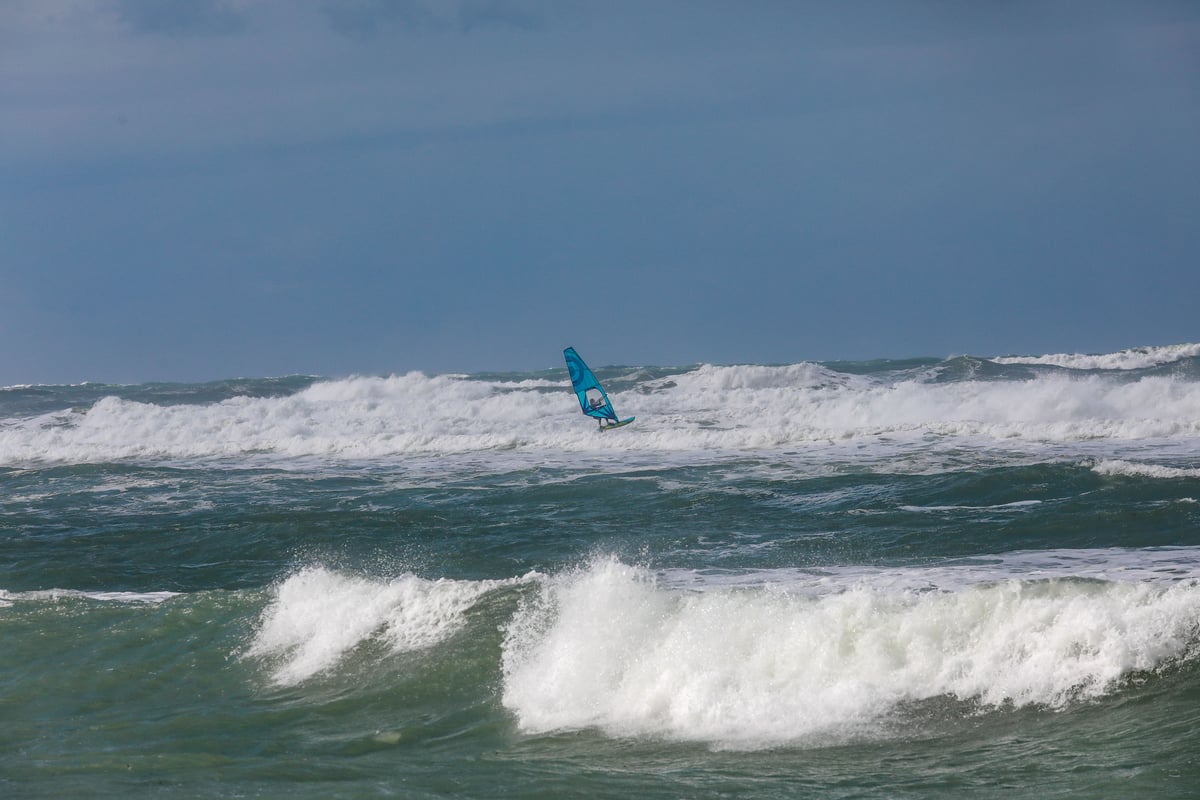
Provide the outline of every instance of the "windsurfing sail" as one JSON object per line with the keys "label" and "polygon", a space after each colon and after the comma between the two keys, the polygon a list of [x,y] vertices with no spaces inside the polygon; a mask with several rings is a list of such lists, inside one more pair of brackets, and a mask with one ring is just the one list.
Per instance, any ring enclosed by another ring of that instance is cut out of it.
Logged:
{"label": "windsurfing sail", "polygon": [[620,421],[606,393],[591,370],[571,346],[563,351],[573,387],[584,414],[597,419],[601,428],[627,424],[634,418]]}

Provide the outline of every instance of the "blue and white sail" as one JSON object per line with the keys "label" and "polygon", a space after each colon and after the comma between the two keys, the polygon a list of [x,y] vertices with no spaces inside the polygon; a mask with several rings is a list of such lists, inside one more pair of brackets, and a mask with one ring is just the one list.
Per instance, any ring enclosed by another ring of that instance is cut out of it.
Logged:
{"label": "blue and white sail", "polygon": [[602,429],[624,425],[633,421],[633,417],[622,420],[618,417],[609,398],[592,371],[572,347],[564,349],[564,355],[572,384],[584,414],[597,419]]}

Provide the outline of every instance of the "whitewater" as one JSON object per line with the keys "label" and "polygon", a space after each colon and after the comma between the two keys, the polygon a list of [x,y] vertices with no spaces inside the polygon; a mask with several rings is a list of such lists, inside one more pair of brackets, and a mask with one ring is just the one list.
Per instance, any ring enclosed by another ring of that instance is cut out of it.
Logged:
{"label": "whitewater", "polygon": [[985,360],[966,357],[915,365],[878,363],[868,372],[842,370],[821,364],[700,366],[688,370],[644,368],[612,371],[607,377],[615,403],[645,416],[634,436],[595,438],[563,401],[561,381],[544,377],[410,374],[330,380],[294,378],[295,392],[277,392],[283,381],[269,382],[270,395],[258,396],[254,389],[203,405],[162,398],[149,387],[78,387],[81,394],[102,395],[85,405],[62,408],[37,395],[69,396],[69,391],[39,392],[39,387],[0,388],[0,408],[46,405],[44,413],[5,419],[0,430],[0,463],[92,463],[110,460],[251,457],[256,455],[333,457],[344,460],[511,450],[552,453],[742,451],[852,441],[875,442],[885,437],[979,438],[1044,443],[1195,438],[1200,432],[1200,383],[1195,378],[1197,359],[1189,345],[1131,356]]}
{"label": "whitewater", "polygon": [[0,795],[16,797],[732,796],[901,797],[1192,796],[1200,771],[1190,733],[1200,721],[1200,345],[1184,344],[1107,353],[595,369],[617,410],[637,423],[605,434],[581,414],[562,367],[527,373],[247,378],[196,384],[17,386],[0,389],[0,708]]}

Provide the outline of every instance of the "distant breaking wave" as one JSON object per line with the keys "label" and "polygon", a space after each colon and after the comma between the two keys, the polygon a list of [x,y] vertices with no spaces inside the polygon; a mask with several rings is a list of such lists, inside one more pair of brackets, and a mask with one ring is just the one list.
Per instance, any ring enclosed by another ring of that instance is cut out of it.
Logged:
{"label": "distant breaking wave", "polygon": [[[1138,358],[1143,366],[1200,352],[1198,344],[1097,356],[1043,356],[1044,363],[1103,364],[1106,370],[1028,372],[999,366],[989,373],[931,369],[928,361],[908,367],[821,364],[701,366],[612,370],[609,393],[621,414],[637,415],[638,423],[617,435],[600,435],[579,412],[563,371],[561,382],[543,372],[514,375],[402,375],[321,380],[246,379],[235,384],[113,387],[61,387],[32,399],[17,389],[0,391],[0,466],[47,463],[172,462],[205,459],[270,460],[312,458],[340,461],[488,453],[489,459],[526,458],[578,460],[582,456],[620,460],[636,454],[730,453],[843,444],[872,449],[891,442],[959,444],[975,451],[1015,443],[1088,445],[1170,439],[1189,446],[1200,438],[1200,382],[1193,371],[1133,371]],[[1127,457],[1113,451],[1089,455],[1115,460]]]}
{"label": "distant breaking wave", "polygon": [[1108,354],[1052,354],[1037,356],[1019,356],[997,357],[989,360],[999,364],[1022,364],[1056,366],[1070,369],[1133,370],[1148,368],[1200,356],[1200,344],[1181,344],[1168,346],[1132,348]]}

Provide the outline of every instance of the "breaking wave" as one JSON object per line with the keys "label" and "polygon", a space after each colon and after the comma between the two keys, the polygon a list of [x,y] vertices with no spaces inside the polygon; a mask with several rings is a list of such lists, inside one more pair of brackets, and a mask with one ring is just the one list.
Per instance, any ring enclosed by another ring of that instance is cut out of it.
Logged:
{"label": "breaking wave", "polygon": [[380,642],[393,652],[419,651],[441,643],[464,627],[467,613],[477,600],[494,589],[528,580],[484,581],[427,580],[409,574],[389,581],[345,574],[322,567],[309,567],[285,579],[274,591],[274,596],[263,613],[248,655],[270,662],[272,679],[280,685],[295,685],[335,666],[353,649],[368,641]]}
{"label": "breaking wave", "polygon": [[984,707],[1061,706],[1114,692],[1132,674],[1156,669],[1197,655],[1200,589],[1196,578],[1134,582],[1010,575],[997,581],[952,581],[949,589],[936,586],[950,572],[910,570],[901,575],[805,576],[794,589],[787,580],[682,589],[648,571],[611,560],[601,560],[583,569],[546,580],[539,595],[525,604],[509,625],[503,658],[503,701],[525,733],[538,734],[591,728],[619,737],[657,737],[741,749],[886,736],[890,722],[907,705],[946,697]]}
{"label": "breaking wave", "polygon": [[1200,357],[1200,344],[1181,344],[1168,346],[1132,348],[1108,354],[1051,354],[1039,356],[1009,356],[989,359],[1000,364],[1022,364],[1056,366],[1069,369],[1090,370],[1139,370],[1171,363],[1185,359]]}
{"label": "breaking wave", "polygon": [[[705,365],[687,370],[643,370],[614,377],[609,393],[621,414],[636,415],[639,423],[615,436],[601,435],[582,417],[567,386],[541,375],[506,380],[475,376],[420,374],[307,381],[285,394],[275,382],[263,393],[239,384],[246,392],[215,401],[186,402],[182,389],[170,402],[147,400],[144,392],[113,393],[44,413],[0,419],[0,466],[36,463],[93,463],[120,460],[153,460],[288,458],[362,459],[471,453],[531,453],[552,458],[566,454],[728,451],[901,438],[974,439],[972,446],[994,442],[1115,442],[1154,439],[1193,440],[1200,436],[1200,382],[1181,374],[1065,371],[947,380],[925,365],[910,369],[843,372],[821,364],[805,363],[781,366]],[[1188,355],[1200,344],[1093,357],[1133,366]]]}

